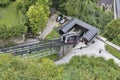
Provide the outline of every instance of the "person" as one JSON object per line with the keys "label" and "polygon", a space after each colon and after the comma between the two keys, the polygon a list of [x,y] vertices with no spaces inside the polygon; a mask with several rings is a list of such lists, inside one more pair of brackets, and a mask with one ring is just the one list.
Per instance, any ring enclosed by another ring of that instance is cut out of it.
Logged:
{"label": "person", "polygon": [[100,54],[102,51],[102,49],[100,49],[99,52]]}
{"label": "person", "polygon": [[82,46],[79,48],[82,49]]}

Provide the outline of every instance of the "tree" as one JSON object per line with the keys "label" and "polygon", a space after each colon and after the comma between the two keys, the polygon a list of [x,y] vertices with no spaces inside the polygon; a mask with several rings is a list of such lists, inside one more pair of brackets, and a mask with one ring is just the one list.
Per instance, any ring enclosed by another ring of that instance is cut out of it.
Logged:
{"label": "tree", "polygon": [[116,38],[120,36],[118,36],[120,33],[120,19],[115,19],[117,20],[114,20],[107,24],[106,28],[105,29],[104,35],[107,39],[111,41]]}
{"label": "tree", "polygon": [[[60,5],[60,9],[59,9],[61,12],[66,14],[66,15],[78,18],[90,24],[103,30],[104,32],[105,25],[109,22],[110,22],[113,16],[112,17],[112,13],[108,12],[105,12],[100,9],[97,5],[97,1],[99,0],[75,0],[77,1],[73,0],[68,0],[64,2],[62,2],[62,4],[57,3]],[[65,10],[62,10],[63,9]]]}
{"label": "tree", "polygon": [[7,6],[10,2],[10,0],[0,0],[0,6],[5,7],[3,6]]}
{"label": "tree", "polygon": [[19,20],[21,21],[16,21],[16,24],[12,25],[0,25],[0,39],[6,40],[13,37],[17,37],[22,35],[26,33],[27,29],[27,26],[26,28],[24,20]]}
{"label": "tree", "polygon": [[34,35],[38,34],[39,32],[43,30],[43,29],[46,25],[49,13],[49,7],[47,3],[49,2],[47,1],[43,1],[39,0],[41,1],[38,0],[35,4],[35,5],[30,6],[29,10],[27,11],[26,16],[28,17],[30,24],[31,29]]}
{"label": "tree", "polygon": [[[41,67],[41,71],[40,76],[41,74],[40,78],[42,79],[43,77],[43,80],[48,80],[46,79],[53,80],[51,79],[57,80],[61,80],[63,73],[63,68],[61,67],[57,67],[54,63],[54,62],[46,58],[45,58],[41,60],[42,62],[41,66],[39,67]],[[46,75],[43,75],[44,74]]]}
{"label": "tree", "polygon": [[62,80],[105,80],[103,79],[107,80],[111,80],[110,79],[114,80],[118,80],[120,79],[119,75],[120,77],[120,67],[116,64],[115,64],[113,60],[109,59],[111,60],[106,60],[103,58],[99,57],[97,58],[93,57],[81,56],[83,57],[79,56],[74,56],[70,61],[70,62],[64,65],[61,66],[65,68],[64,74],[62,78]]}
{"label": "tree", "polygon": [[13,80],[61,80],[63,72],[63,69],[60,67],[54,64],[54,62],[46,58],[43,59],[37,58],[38,59],[34,58],[28,58],[24,59],[17,56],[18,57],[13,56],[9,54],[7,54],[3,53],[5,54],[0,54],[0,79],[3,80],[8,80],[6,79]]}
{"label": "tree", "polygon": [[35,3],[37,0],[16,0],[16,10],[22,12],[23,14],[27,14],[26,13],[31,5]]}
{"label": "tree", "polygon": [[33,31],[31,32],[35,35],[39,33],[39,32],[43,30],[43,29],[46,25],[48,19],[49,11],[49,6],[53,5],[52,4],[52,1],[50,0],[33,0],[35,1],[31,0],[16,0],[16,9],[18,12],[22,12],[23,16],[24,14],[25,16],[26,23],[25,23],[28,28],[28,31]]}
{"label": "tree", "polygon": [[114,42],[115,44],[120,46],[120,33],[117,37],[112,40],[113,44]]}

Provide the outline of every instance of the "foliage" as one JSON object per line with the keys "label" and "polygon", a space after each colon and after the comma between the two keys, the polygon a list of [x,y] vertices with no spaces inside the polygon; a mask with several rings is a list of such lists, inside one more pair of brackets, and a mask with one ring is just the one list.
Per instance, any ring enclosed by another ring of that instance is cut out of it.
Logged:
{"label": "foliage", "polygon": [[25,25],[24,26],[24,22],[18,22],[17,24],[9,26],[5,25],[0,25],[0,39],[6,39],[4,40],[11,38],[12,37],[16,37],[20,36],[25,33],[27,29]]}
{"label": "foliage", "polygon": [[[22,12],[24,14],[26,14],[27,10],[28,12],[29,7],[33,5],[37,2],[41,3],[40,6],[41,4],[45,6],[43,7],[49,6],[47,5],[51,6],[52,5],[52,1],[50,0],[16,0],[16,10]],[[49,2],[49,3],[48,4],[48,2]]]}
{"label": "foliage", "polygon": [[112,42],[119,46],[120,46],[120,34],[115,38],[114,38]]}
{"label": "foliage", "polygon": [[6,40],[12,37],[17,37],[23,35],[25,32],[26,34],[27,28],[25,25],[25,20],[22,14],[17,15],[14,9],[15,9],[14,6],[14,2],[12,3],[8,6],[5,8],[0,8],[1,10],[0,14],[3,14],[1,19],[0,20],[0,39],[2,39]]}
{"label": "foliage", "polygon": [[15,2],[16,6],[16,10],[22,12],[24,14],[28,11],[29,7],[37,1],[37,0],[32,1],[34,0],[16,0],[16,4]]}
{"label": "foliage", "polygon": [[98,0],[90,0],[91,2],[98,3],[100,1]]}
{"label": "foliage", "polygon": [[58,60],[58,55],[56,53],[51,55],[45,57],[45,58],[49,58],[49,59],[54,61]]}
{"label": "foliage", "polygon": [[63,4],[66,3],[67,0],[52,0],[53,4],[51,5],[54,7],[59,11],[65,14],[66,14],[66,12],[64,8]]}
{"label": "foliage", "polygon": [[44,59],[34,58],[28,58],[22,59],[19,57],[13,57],[12,55],[6,54],[1,54],[0,57],[0,79],[3,80],[8,80],[6,79],[13,80],[61,80],[62,74],[63,74],[62,69],[61,67],[57,66],[53,63],[54,62],[50,60],[45,58]]}
{"label": "foliage", "polygon": [[77,1],[73,0],[64,0],[66,1],[61,0],[57,2],[56,0],[52,0],[54,1],[53,6],[57,6],[58,7],[57,9],[63,13],[63,14],[74,17],[78,18],[94,26],[99,28],[103,31],[104,31],[105,25],[109,22],[110,22],[113,17],[113,14],[110,12],[105,12],[97,6],[97,4],[98,0],[75,0]]}
{"label": "foliage", "polygon": [[117,20],[114,20],[107,24],[106,28],[105,29],[104,35],[108,40],[112,41],[118,45],[120,45],[120,19],[115,19]]}
{"label": "foliage", "polygon": [[98,7],[97,7],[96,3],[91,2],[90,0],[86,0],[82,1],[83,0],[78,0],[73,3],[74,0],[67,0],[66,5],[65,3],[64,7],[67,12],[67,15],[75,17],[80,19],[90,24],[103,30],[104,30],[104,26],[109,22],[111,21],[112,17],[111,13],[109,12],[104,12]]}
{"label": "foliage", "polygon": [[44,3],[40,1],[41,2],[36,2],[35,5],[30,6],[29,10],[27,12],[27,14],[26,14],[29,20],[31,29],[33,30],[31,31],[35,34],[39,34],[40,30],[41,32],[44,26],[45,27],[47,22],[49,11],[49,9],[47,5],[48,2],[46,0],[46,4],[44,1]]}
{"label": "foliage", "polygon": [[114,80],[118,80],[120,79],[119,75],[120,77],[120,67],[117,66],[117,64],[115,64],[113,60],[107,60],[107,61],[100,57],[99,58],[89,57],[89,58],[85,56],[79,57],[81,56],[77,56],[73,57],[71,61],[67,64],[61,66],[63,66],[65,71],[64,70],[64,75],[62,79],[63,80],[110,80],[110,79]]}
{"label": "foliage", "polygon": [[[27,30],[31,31],[34,35],[40,34],[38,33],[43,30],[43,29],[46,25],[49,13],[49,7],[52,3],[51,0],[33,0],[35,1],[31,0],[17,0],[16,3],[16,9],[18,12],[22,12],[25,16],[26,20],[26,25],[27,25],[29,29]],[[50,1],[50,5],[49,3]]]}
{"label": "foliage", "polygon": [[120,68],[117,64],[116,65],[112,59],[108,60],[104,60],[104,58],[98,57],[100,58],[91,57],[81,56],[83,57],[78,56],[74,56],[70,61],[70,62],[66,64],[58,65],[58,66],[54,64],[54,62],[46,58],[38,59],[40,58],[27,58],[13,57],[12,55],[8,54],[1,54],[0,57],[0,79],[3,80],[8,80],[6,79],[13,80],[111,80],[119,80],[120,78]]}
{"label": "foliage", "polygon": [[105,47],[108,52],[120,59],[120,51],[119,51],[112,47],[108,45],[105,46]]}
{"label": "foliage", "polygon": [[[1,12],[0,13],[0,39],[7,39],[13,37],[19,36],[25,33],[29,29],[31,30],[32,28],[32,31],[35,35],[39,33],[41,30],[42,32],[43,27],[45,27],[45,25],[46,25],[49,13],[49,5],[51,4],[48,4],[48,0],[47,1],[45,0],[33,0],[35,1],[31,0],[11,0],[11,1],[16,1],[14,2],[10,2],[12,3],[8,6],[4,8],[0,8]],[[16,7],[16,12],[15,10]]]}
{"label": "foliage", "polygon": [[5,7],[3,6],[7,6],[10,2],[10,0],[0,0],[0,6]]}
{"label": "foliage", "polygon": [[41,68],[42,72],[40,74],[42,75],[40,76],[42,80],[43,77],[43,80],[61,80],[62,74],[63,74],[63,70],[62,67],[57,67],[54,63],[54,62],[47,59],[43,59],[42,62]]}

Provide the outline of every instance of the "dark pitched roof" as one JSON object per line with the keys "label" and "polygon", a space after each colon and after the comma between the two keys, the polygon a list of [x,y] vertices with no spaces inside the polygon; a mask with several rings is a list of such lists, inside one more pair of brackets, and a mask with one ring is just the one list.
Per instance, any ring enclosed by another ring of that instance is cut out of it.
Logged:
{"label": "dark pitched roof", "polygon": [[113,0],[100,0],[100,2],[106,4],[110,5],[113,4]]}
{"label": "dark pitched roof", "polygon": [[67,23],[60,28],[59,31],[60,32],[61,30],[64,34],[67,33],[73,26],[74,28],[75,23],[76,24],[88,30],[86,33],[86,34],[83,35],[83,38],[86,38],[89,42],[95,35],[95,34],[99,33],[99,30],[96,28],[86,23],[81,20],[74,18],[72,19]]}

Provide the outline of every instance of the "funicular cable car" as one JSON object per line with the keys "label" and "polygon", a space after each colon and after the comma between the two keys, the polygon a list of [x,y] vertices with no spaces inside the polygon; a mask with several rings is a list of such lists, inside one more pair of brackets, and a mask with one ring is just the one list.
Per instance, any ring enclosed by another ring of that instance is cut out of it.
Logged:
{"label": "funicular cable car", "polygon": [[62,35],[61,37],[61,41],[64,43],[75,43],[79,42],[79,38],[77,33],[73,32],[71,33],[67,33]]}

